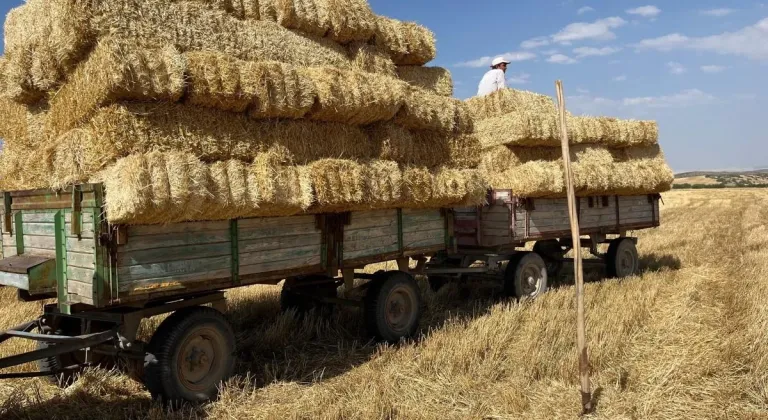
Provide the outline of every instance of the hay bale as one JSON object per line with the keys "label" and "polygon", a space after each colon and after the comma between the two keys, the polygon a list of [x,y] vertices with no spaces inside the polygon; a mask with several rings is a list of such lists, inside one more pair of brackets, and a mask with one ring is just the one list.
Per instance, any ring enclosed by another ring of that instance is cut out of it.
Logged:
{"label": "hay bale", "polygon": [[[375,29],[375,17],[366,0],[272,0],[275,4],[277,22],[287,28],[299,30],[306,33],[322,37],[327,37],[337,42],[346,43],[353,41],[368,41],[372,36]],[[271,1],[260,1],[267,3]]]}
{"label": "hay bale", "polygon": [[17,103],[6,97],[0,96],[0,122],[0,138],[7,142],[26,142],[27,137],[27,111],[26,107]]}
{"label": "hay bale", "polygon": [[310,172],[307,167],[281,166],[279,161],[270,155],[263,155],[257,157],[248,169],[247,183],[251,206],[243,216],[245,217],[290,216],[307,210],[313,203],[313,193]]}
{"label": "hay bale", "polygon": [[361,42],[356,42],[350,44],[347,48],[354,69],[373,73],[381,74],[393,77],[397,77],[396,66],[388,54],[374,45]]}
{"label": "hay bale", "polygon": [[31,103],[42,97],[41,92],[53,90],[77,62],[81,60],[93,41],[93,35],[90,29],[87,2],[75,0],[28,0],[25,4],[10,11],[6,17],[4,37],[5,53],[11,63],[11,98],[24,103]]}
{"label": "hay bale", "polygon": [[475,168],[480,163],[482,150],[478,139],[472,135],[445,134],[426,131],[412,131],[391,123],[384,123],[371,126],[365,129],[377,150],[376,154],[379,159],[395,161],[402,165],[411,166],[423,166],[429,168],[435,168],[441,166],[463,169]]}
{"label": "hay bale", "polygon": [[460,100],[437,95],[422,89],[409,86],[404,104],[394,121],[407,128],[417,130],[428,130],[449,133],[453,132],[462,133],[472,132],[474,123]]}
{"label": "hay bale", "polygon": [[392,120],[404,104],[405,98],[405,84],[395,79],[358,71],[345,71],[328,67],[307,69],[307,74],[315,85],[318,99],[308,118],[315,120],[337,122],[354,125],[367,125],[375,122]]}
{"label": "hay bale", "polygon": [[88,120],[99,107],[121,100],[131,99],[140,100],[153,100],[174,102],[180,99],[184,93],[186,64],[181,54],[173,47],[165,47],[157,49],[138,49],[119,42],[106,40],[100,42],[89,58],[80,65],[71,76],[67,84],[62,87],[51,101],[51,109],[46,128],[51,136],[58,136]]}
{"label": "hay bale", "polygon": [[397,66],[397,73],[398,77],[412,85],[432,92],[441,96],[452,97],[454,92],[454,86],[451,73],[447,69],[440,67],[406,66]]}
{"label": "hay bale", "polygon": [[526,113],[534,115],[550,115],[557,112],[554,101],[551,97],[532,92],[519,90],[509,88],[498,91],[486,96],[469,98],[466,102],[471,112],[477,120],[481,120],[496,117],[501,117],[513,113]]}
{"label": "hay bale", "polygon": [[243,112],[249,109],[250,115],[255,118],[301,118],[311,109],[317,97],[314,85],[304,72],[297,67],[282,63],[272,62],[251,62],[239,60],[233,57],[214,52],[197,52],[184,54],[188,65],[188,88],[186,100],[189,104],[236,112]]}
{"label": "hay bale", "polygon": [[375,44],[390,55],[395,63],[399,65],[423,65],[434,59],[436,55],[436,47],[434,35],[429,29],[412,22],[404,22],[378,15],[374,35]]}
{"label": "hay bale", "polygon": [[431,171],[423,167],[411,167],[403,169],[403,186],[402,201],[398,203],[400,207],[417,208],[438,208],[462,205],[480,205],[484,203],[488,187],[488,183],[483,173],[477,170],[471,170],[439,169]]}
{"label": "hay bale", "polygon": [[364,188],[364,166],[354,161],[339,159],[325,159],[314,162],[309,165],[311,179],[317,205],[325,211],[345,211],[349,208],[356,208],[363,205],[366,198]]}

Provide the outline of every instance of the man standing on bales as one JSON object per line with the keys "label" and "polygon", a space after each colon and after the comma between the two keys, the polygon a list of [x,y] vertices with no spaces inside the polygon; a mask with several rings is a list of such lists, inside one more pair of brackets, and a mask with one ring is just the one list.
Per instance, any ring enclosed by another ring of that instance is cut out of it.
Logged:
{"label": "man standing on bales", "polygon": [[509,61],[507,61],[502,57],[497,57],[492,61],[491,70],[486,73],[479,85],[478,96],[487,96],[499,90],[506,88],[506,82],[505,75]]}

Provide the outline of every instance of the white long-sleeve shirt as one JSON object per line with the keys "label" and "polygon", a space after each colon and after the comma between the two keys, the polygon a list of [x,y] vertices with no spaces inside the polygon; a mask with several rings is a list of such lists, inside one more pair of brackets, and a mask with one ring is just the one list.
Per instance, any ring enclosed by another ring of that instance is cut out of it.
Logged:
{"label": "white long-sleeve shirt", "polygon": [[498,90],[506,88],[506,83],[505,74],[503,70],[499,69],[492,69],[485,74],[479,85],[478,92],[478,96],[485,96],[490,94]]}

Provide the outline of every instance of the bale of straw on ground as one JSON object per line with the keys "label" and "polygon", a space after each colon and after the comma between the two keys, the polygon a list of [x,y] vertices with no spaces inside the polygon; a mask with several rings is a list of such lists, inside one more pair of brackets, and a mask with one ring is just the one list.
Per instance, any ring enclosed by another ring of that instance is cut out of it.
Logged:
{"label": "bale of straw on ground", "polygon": [[397,76],[396,66],[389,55],[376,46],[362,42],[354,42],[347,46],[349,56],[352,61],[352,67],[355,69],[373,73],[381,74],[393,77]]}
{"label": "bale of straw on ground", "polygon": [[258,158],[251,164],[243,164],[237,161],[221,162],[211,165],[205,164],[191,154],[179,152],[153,152],[146,154],[137,154],[119,160],[114,164],[94,177],[93,181],[104,182],[106,191],[105,203],[107,218],[111,223],[130,224],[148,224],[203,220],[223,220],[240,217],[283,216],[297,214],[307,209],[312,204],[312,192],[308,171],[297,167],[281,167],[269,157]]}
{"label": "bale of straw on ground", "polygon": [[185,54],[187,65],[187,91],[186,100],[189,104],[237,112],[249,111],[254,118],[302,118],[314,104],[317,96],[314,84],[302,69],[288,64],[275,62],[257,62],[243,61],[224,54],[206,51]]}
{"label": "bale of straw on ground", "polygon": [[65,84],[51,101],[51,108],[46,129],[53,136],[58,136],[88,120],[99,107],[121,100],[127,99],[168,101],[173,102],[179,100],[184,93],[186,64],[181,54],[173,47],[165,47],[157,49],[139,49],[122,43],[106,40],[100,43],[87,60],[81,63]]}
{"label": "bale of straw on ground", "polygon": [[412,85],[432,92],[440,96],[453,97],[454,87],[452,76],[449,70],[441,67],[407,66],[397,66],[397,73],[398,77]]}
{"label": "bale of straw on ground", "polygon": [[313,110],[309,113],[308,117],[314,120],[338,122],[354,125],[364,125],[393,119],[404,104],[406,92],[406,84],[396,79],[364,72],[340,70],[328,67],[307,68],[307,73],[310,79],[315,85],[318,99]]}
{"label": "bale of straw on ground", "polygon": [[396,117],[395,122],[409,129],[437,131],[445,133],[455,132],[463,133],[472,132],[474,123],[469,112],[465,112],[465,106],[460,100],[437,95],[420,88],[408,86],[407,92],[404,103]]}
{"label": "bale of straw on ground", "polygon": [[374,35],[374,40],[377,46],[388,53],[397,65],[423,65],[434,59],[436,55],[436,47],[434,35],[430,30],[413,22],[404,22],[378,15]]}

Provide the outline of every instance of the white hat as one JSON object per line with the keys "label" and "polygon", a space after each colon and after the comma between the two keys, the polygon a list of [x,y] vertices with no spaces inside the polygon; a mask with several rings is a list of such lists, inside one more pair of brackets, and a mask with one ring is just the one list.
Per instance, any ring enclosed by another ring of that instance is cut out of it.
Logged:
{"label": "white hat", "polygon": [[502,57],[497,57],[492,61],[492,65],[490,66],[494,67],[497,66],[501,64],[508,64],[511,62],[506,60]]}

